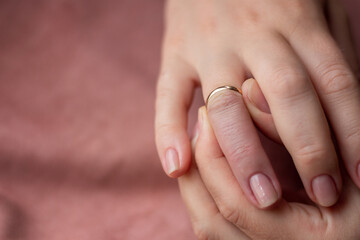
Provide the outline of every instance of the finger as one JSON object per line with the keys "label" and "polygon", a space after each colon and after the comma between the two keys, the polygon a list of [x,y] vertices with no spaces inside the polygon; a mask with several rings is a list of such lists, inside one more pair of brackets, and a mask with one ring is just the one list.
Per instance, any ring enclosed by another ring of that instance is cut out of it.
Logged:
{"label": "finger", "polygon": [[326,10],[328,18],[328,25],[332,35],[339,46],[352,71],[355,73],[355,76],[359,76],[359,66],[356,51],[349,24],[349,20],[346,12],[342,4],[339,0],[328,0]]}
{"label": "finger", "polygon": [[243,240],[250,239],[242,232],[231,223],[224,219],[220,213],[213,199],[206,189],[196,168],[192,167],[187,173],[178,179],[179,186],[182,197],[190,215],[190,217],[194,231],[198,239],[236,239]]}
{"label": "finger", "polygon": [[[346,176],[344,182],[344,186],[343,193],[340,198],[338,203],[332,208],[321,209],[323,218],[329,219],[329,223],[331,223],[331,226],[329,226],[329,229],[334,229],[333,234],[330,233],[334,239],[357,239],[360,234],[360,230],[357,224],[353,224],[359,222],[360,210],[359,206],[360,196],[360,191],[353,182],[353,181]],[[347,229],[346,232],[340,230],[342,229]]]}
{"label": "finger", "polygon": [[247,80],[242,84],[243,98],[247,108],[253,120],[258,128],[267,136],[276,142],[281,143],[281,140],[276,128],[267,102],[262,92],[255,79],[251,78]]}
{"label": "finger", "polygon": [[311,200],[308,197],[304,189],[300,179],[293,163],[289,157],[287,152],[282,143],[275,126],[271,113],[269,113],[268,105],[265,98],[262,93],[260,88],[255,79],[251,78],[245,81],[242,86],[243,97],[251,116],[253,120],[256,124],[267,137],[280,144],[274,144],[268,139],[259,135],[265,150],[271,161],[273,167],[277,175],[281,185],[282,186],[283,196],[287,201],[312,204]]}
{"label": "finger", "polygon": [[[261,208],[265,208],[275,203],[281,197],[281,189],[276,176],[261,144],[259,137],[240,94],[231,90],[224,90],[213,94],[208,100],[207,105],[210,120],[214,130],[217,139],[236,178],[249,200],[255,205]],[[224,84],[239,87],[241,83],[241,74],[234,70],[231,66],[225,61],[219,64],[210,65],[206,70],[201,69],[200,74],[203,84],[203,88],[204,96],[207,96],[214,89]],[[264,179],[263,185],[254,184],[259,178]]]}
{"label": "finger", "polygon": [[290,47],[280,36],[268,35],[265,43],[259,39],[263,39],[264,37],[253,38],[251,46],[245,46],[245,57],[250,70],[257,80],[261,89],[269,104],[274,119],[275,125],[283,142],[293,159],[308,195],[315,202],[323,206],[331,206],[337,201],[341,187],[341,180],[337,158],[334,146],[332,142],[330,132],[327,121],[318,98],[312,85],[300,61]]}
{"label": "finger", "polygon": [[[196,162],[203,182],[209,192],[214,200],[221,214],[229,221],[233,223],[251,238],[256,239],[317,239],[318,233],[313,230],[318,229],[320,234],[326,230],[322,223],[321,216],[317,208],[298,204],[289,204],[283,200],[279,201],[277,205],[273,208],[265,210],[260,210],[247,201],[245,194],[238,186],[237,180],[231,172],[231,170],[221,150],[209,121],[205,108],[204,107],[199,110],[200,131],[196,147],[195,156]],[[303,230],[302,234],[297,237],[293,235],[299,228]],[[308,232],[313,237],[309,238]]]}
{"label": "finger", "polygon": [[302,59],[309,73],[323,105],[324,109],[333,129],[340,151],[343,160],[349,174],[354,182],[360,187],[360,119],[360,89],[358,80],[355,77],[335,42],[325,28],[318,27],[310,31],[306,30],[301,30],[303,36],[301,41],[292,38],[291,43]]}
{"label": "finger", "polygon": [[191,159],[191,150],[189,137],[187,133],[187,112],[192,100],[193,91],[195,86],[193,81],[195,76],[194,71],[183,61],[176,57],[168,57],[163,64],[161,73],[158,81],[156,103],[156,110],[155,129],[157,149],[165,172],[171,177],[179,177],[187,171],[190,165]]}

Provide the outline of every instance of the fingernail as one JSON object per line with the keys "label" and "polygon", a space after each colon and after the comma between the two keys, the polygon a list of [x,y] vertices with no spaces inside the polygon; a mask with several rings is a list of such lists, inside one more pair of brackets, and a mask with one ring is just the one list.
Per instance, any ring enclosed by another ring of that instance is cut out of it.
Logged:
{"label": "fingernail", "polygon": [[251,103],[252,103],[261,111],[269,114],[271,113],[270,110],[269,106],[261,90],[254,79],[250,79],[247,81],[250,81],[249,84],[250,85],[248,90],[246,94]]}
{"label": "fingernail", "polygon": [[179,158],[178,154],[176,150],[172,148],[169,148],[166,152],[165,159],[166,163],[166,167],[168,175],[171,175],[178,170],[179,170]]}
{"label": "fingernail", "polygon": [[316,177],[312,182],[312,186],[315,197],[318,203],[322,206],[327,207],[331,206],[336,203],[338,199],[338,195],[335,183],[333,179],[328,175],[323,175]]}
{"label": "fingernail", "polygon": [[357,171],[358,178],[360,178],[360,164],[358,164]]}
{"label": "fingernail", "polygon": [[198,120],[197,122],[194,129],[193,134],[192,140],[191,143],[192,148],[194,149],[196,145],[197,140],[199,135],[199,132],[200,124]]}
{"label": "fingernail", "polygon": [[250,178],[250,185],[253,192],[261,208],[265,208],[272,205],[273,204],[278,200],[278,195],[273,185],[268,177],[263,174],[259,173],[254,175]]}
{"label": "fingernail", "polygon": [[196,144],[198,137],[200,133],[200,129],[202,128],[203,119],[203,115],[204,113],[205,107],[200,107],[198,110],[198,120],[196,125],[194,131],[193,137],[191,142],[192,148],[193,149],[195,149]]}
{"label": "fingernail", "polygon": [[203,112],[205,109],[205,107],[200,107],[198,111],[198,120],[200,128],[202,127],[203,119]]}

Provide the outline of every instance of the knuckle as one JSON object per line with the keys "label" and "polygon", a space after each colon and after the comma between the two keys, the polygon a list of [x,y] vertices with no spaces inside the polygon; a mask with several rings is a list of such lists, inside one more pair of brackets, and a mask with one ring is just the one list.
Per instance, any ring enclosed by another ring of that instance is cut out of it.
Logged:
{"label": "knuckle", "polygon": [[284,2],[282,10],[287,16],[290,21],[288,22],[295,24],[301,22],[303,22],[308,18],[309,14],[309,10],[314,9],[310,7],[312,3],[311,1],[305,0],[293,0],[291,1],[282,1]]}
{"label": "knuckle", "polygon": [[303,18],[308,12],[308,1],[300,0],[295,0],[291,1],[286,1],[288,5],[287,8],[289,12],[292,16],[296,18],[303,19]]}
{"label": "knuckle", "polygon": [[168,134],[175,133],[177,131],[178,127],[175,125],[171,123],[159,123],[156,128],[156,130],[159,136],[161,136],[165,134],[165,133]]}
{"label": "knuckle", "polygon": [[311,145],[306,145],[298,149],[296,153],[295,152],[295,156],[301,163],[305,168],[309,168],[314,167],[315,163],[317,165],[322,163],[324,161],[320,161],[318,160],[325,159],[329,156],[329,152],[325,147],[313,144]]}
{"label": "knuckle", "polygon": [[[157,92],[157,100],[168,99],[170,96],[171,98],[171,91],[163,86],[162,87],[159,83],[158,85],[157,90],[156,94]],[[158,80],[161,81],[163,80]]]}
{"label": "knuckle", "polygon": [[[321,213],[321,210],[319,209],[310,213],[307,209],[307,205],[299,205],[295,206],[292,206],[291,211],[294,216],[298,216],[297,218],[299,223],[299,227],[301,224],[301,227],[304,231],[312,233],[311,237],[305,239],[311,239],[315,240],[324,239],[331,239],[333,238],[328,238],[323,236],[327,236],[328,228],[329,227],[328,223],[333,222],[333,220],[328,219],[328,215],[323,215],[325,214]],[[290,235],[286,234],[286,238],[280,238],[283,239],[304,239],[303,236],[299,235],[298,237],[294,238],[294,236],[289,231]]]}
{"label": "knuckle", "polygon": [[255,149],[253,145],[242,142],[238,142],[232,145],[233,146],[237,146],[228,151],[229,160],[235,159],[236,160],[243,159],[254,155]]}
{"label": "knuckle", "polygon": [[322,92],[326,95],[338,94],[355,88],[357,83],[351,72],[341,63],[325,63],[318,66],[318,70],[320,78],[319,87],[321,92]]}
{"label": "knuckle", "polygon": [[360,136],[360,129],[359,125],[355,124],[357,125],[350,127],[348,131],[345,134],[345,139],[348,141],[346,142],[352,143],[359,142]]}
{"label": "knuckle", "polygon": [[[316,233],[313,239],[337,239],[339,238],[333,238],[334,234],[334,233],[329,234],[330,230],[330,227],[327,221],[323,218],[322,219],[321,214],[318,218],[308,222],[306,225],[306,227],[310,233],[311,232]],[[326,237],[324,238],[324,236],[328,236]],[[323,237],[320,237],[321,236]],[[331,236],[333,237],[330,237]]]}
{"label": "knuckle", "polygon": [[271,76],[270,74],[270,78],[273,84],[272,91],[277,95],[284,98],[289,98],[298,96],[304,94],[309,88],[309,83],[306,74],[300,71],[288,68],[280,68],[272,72]]}
{"label": "knuckle", "polygon": [[233,20],[233,22],[240,26],[240,29],[245,29],[248,31],[252,29],[257,29],[255,28],[260,27],[260,24],[264,22],[264,19],[263,14],[261,14],[258,10],[251,7],[243,7],[237,11],[230,13],[230,16]]}
{"label": "knuckle", "polygon": [[245,221],[243,216],[241,215],[239,210],[231,204],[223,202],[222,204],[219,204],[219,210],[222,216],[228,221],[238,226],[243,226],[246,221]]}
{"label": "knuckle", "polygon": [[192,222],[193,229],[194,233],[197,238],[197,239],[202,240],[209,240],[214,239],[213,236],[212,232],[212,228],[208,226],[210,225],[208,224],[203,222],[197,221],[196,222]]}
{"label": "knuckle", "polygon": [[157,138],[162,139],[163,139],[164,136],[171,136],[177,133],[178,131],[178,127],[173,124],[165,123],[158,123],[156,127],[156,134]]}
{"label": "knuckle", "polygon": [[319,21],[319,16],[323,15],[323,9],[320,3],[318,5],[318,1],[308,0],[294,0],[290,1],[282,1],[286,3],[283,6],[282,11],[285,15],[287,21],[284,21],[284,30],[288,32],[289,35],[296,33],[296,35],[301,34],[308,31],[309,28],[314,28],[314,22],[321,25],[321,21]]}
{"label": "knuckle", "polygon": [[[167,106],[175,100],[177,96],[174,90],[170,81],[173,81],[177,79],[176,76],[173,76],[167,73],[163,73],[159,76],[156,91],[156,95],[155,106],[157,111],[159,108]],[[181,102],[180,100],[179,104],[183,104],[182,100]],[[188,101],[184,103],[188,104]],[[179,106],[182,107],[184,106]]]}

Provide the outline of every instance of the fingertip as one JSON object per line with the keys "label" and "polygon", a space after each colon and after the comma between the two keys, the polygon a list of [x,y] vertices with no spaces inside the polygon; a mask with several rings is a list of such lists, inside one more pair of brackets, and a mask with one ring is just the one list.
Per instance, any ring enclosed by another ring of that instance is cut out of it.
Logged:
{"label": "fingertip", "polygon": [[312,187],[317,203],[324,207],[328,207],[332,206],[338,201],[339,197],[339,190],[338,190],[333,178],[328,175],[323,175],[316,177],[312,182]]}
{"label": "fingertip", "polygon": [[263,93],[255,79],[251,78],[244,82],[242,87],[243,93],[244,98],[246,99],[247,103],[250,103],[256,107],[259,111],[264,113],[267,114],[271,114],[270,108],[265,98]]}
{"label": "fingertip", "polygon": [[171,178],[177,178],[185,174],[188,170],[190,166],[191,162],[191,146],[189,137],[186,130],[173,127],[169,128],[164,128],[157,131],[157,136],[156,141],[160,159],[161,161],[164,172]]}
{"label": "fingertip", "polygon": [[[269,107],[264,96],[263,95],[260,88],[256,82],[252,77],[244,82],[242,86],[243,98],[249,113],[250,113],[252,119],[255,123],[258,128],[268,137],[277,142],[280,143],[282,142],[278,133],[271,113],[270,112]],[[264,105],[263,110],[258,107],[260,105]],[[256,97],[250,97],[254,95]]]}
{"label": "fingertip", "polygon": [[253,86],[255,80],[252,78],[248,78],[250,79],[245,80],[242,85],[242,87],[241,87],[244,98],[248,101],[250,101],[249,96],[248,97],[249,93],[249,92],[252,87],[252,84]]}
{"label": "fingertip", "polygon": [[166,171],[169,177],[173,177],[176,176],[178,171],[179,171],[180,167],[179,155],[177,151],[173,148],[170,148],[166,150],[165,155],[165,163]]}
{"label": "fingertip", "polygon": [[257,173],[250,178],[250,186],[260,208],[265,209],[270,207],[274,205],[281,197],[281,189],[277,189],[273,181],[267,176],[261,173]]}
{"label": "fingertip", "polygon": [[168,177],[173,178],[177,178],[183,176],[188,171],[191,161],[191,156],[188,156],[187,152],[188,150],[183,149],[183,151],[182,152],[177,150],[177,149],[171,147],[165,151],[165,155],[163,163],[163,166],[164,170]]}

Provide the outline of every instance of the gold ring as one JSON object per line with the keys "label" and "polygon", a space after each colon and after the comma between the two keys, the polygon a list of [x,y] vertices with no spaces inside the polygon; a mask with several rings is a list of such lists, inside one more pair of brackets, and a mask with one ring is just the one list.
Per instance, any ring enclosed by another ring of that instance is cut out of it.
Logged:
{"label": "gold ring", "polygon": [[206,109],[208,105],[208,103],[209,101],[212,96],[217,93],[224,90],[231,90],[236,92],[242,95],[242,91],[239,89],[233,86],[225,85],[227,86],[222,86],[215,89],[209,94],[206,100]]}

